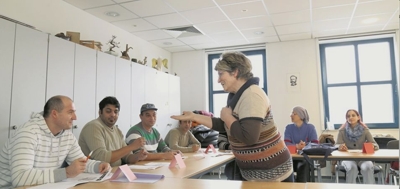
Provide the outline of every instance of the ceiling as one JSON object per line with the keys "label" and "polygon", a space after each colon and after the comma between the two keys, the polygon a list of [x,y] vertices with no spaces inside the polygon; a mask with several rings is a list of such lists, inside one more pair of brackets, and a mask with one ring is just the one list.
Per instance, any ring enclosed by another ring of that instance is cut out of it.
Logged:
{"label": "ceiling", "polygon": [[[168,51],[173,52],[187,51],[232,46],[279,42],[285,41],[307,39],[350,34],[366,33],[380,31],[399,29],[399,0],[393,0],[63,0],[74,6],[127,31]],[[193,27],[186,31],[172,31],[168,29],[182,27]]]}

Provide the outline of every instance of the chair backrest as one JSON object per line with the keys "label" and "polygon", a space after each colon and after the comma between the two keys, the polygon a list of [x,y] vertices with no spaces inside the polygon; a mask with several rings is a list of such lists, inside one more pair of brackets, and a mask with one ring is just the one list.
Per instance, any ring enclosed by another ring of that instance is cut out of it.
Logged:
{"label": "chair backrest", "polygon": [[387,149],[387,145],[389,141],[397,140],[395,139],[397,138],[387,137],[374,137],[374,139],[378,145],[379,147],[379,149]]}
{"label": "chair backrest", "polygon": [[393,141],[389,141],[387,144],[387,149],[399,149],[399,140],[391,140]]}

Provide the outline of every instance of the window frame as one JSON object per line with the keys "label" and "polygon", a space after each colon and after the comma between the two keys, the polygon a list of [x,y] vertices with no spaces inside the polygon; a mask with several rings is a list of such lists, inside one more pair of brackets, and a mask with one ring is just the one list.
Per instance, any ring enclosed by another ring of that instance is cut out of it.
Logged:
{"label": "window frame", "polygon": [[[367,39],[342,42],[326,43],[319,45],[320,55],[322,86],[324,108],[325,118],[325,130],[327,127],[327,121],[330,120],[328,87],[332,87],[355,86],[357,90],[358,107],[354,107],[354,109],[357,109],[362,117],[363,113],[361,86],[375,85],[380,84],[390,84],[392,87],[393,114],[394,122],[392,123],[366,123],[369,128],[376,129],[388,129],[399,128],[399,100],[397,79],[396,66],[395,54],[394,45],[394,37],[382,37],[384,38]],[[360,67],[358,51],[358,45],[364,44],[379,43],[382,42],[388,42],[389,46],[391,74],[392,74],[392,79],[387,81],[370,81],[364,82],[360,81]],[[325,49],[329,47],[344,46],[347,45],[352,45],[354,49],[355,56],[356,76],[356,81],[354,82],[343,83],[327,84],[328,79],[327,76],[327,71]],[[335,129],[337,129],[343,124],[334,124]]]}
{"label": "window frame", "polygon": [[[213,72],[215,72],[212,61],[215,59],[219,59],[222,53],[211,53],[209,54],[208,55],[208,76],[209,96],[209,112],[213,112],[214,114],[214,102],[213,95],[216,94],[221,94],[228,93],[222,90],[213,90]],[[264,84],[265,85],[261,86],[260,85],[267,95],[267,89],[266,60],[266,49],[259,49],[255,50],[244,50],[239,52],[241,52],[247,56],[256,55],[262,55],[262,61],[263,75],[264,77],[259,80],[263,79],[264,80]]]}

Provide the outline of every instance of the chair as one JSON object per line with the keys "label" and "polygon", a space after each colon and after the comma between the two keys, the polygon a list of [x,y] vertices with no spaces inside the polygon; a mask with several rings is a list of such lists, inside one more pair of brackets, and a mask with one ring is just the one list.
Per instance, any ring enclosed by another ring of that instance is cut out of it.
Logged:
{"label": "chair", "polygon": [[[343,165],[340,165],[340,164],[339,160],[338,162],[335,166],[335,173],[336,179],[336,183],[339,183],[339,174],[338,176],[339,171],[344,173],[346,178],[346,171]],[[383,185],[385,181],[384,180],[384,174],[381,166],[379,165],[374,165],[374,174],[376,174],[380,173],[380,179],[382,183]],[[358,175],[357,179],[358,177],[358,182],[362,183],[361,182],[361,181],[359,177],[359,175],[361,175],[360,171],[360,167],[358,167],[358,171],[359,171]]]}
{"label": "chair", "polygon": [[[391,137],[375,136],[374,139],[378,145],[379,147],[379,149],[388,149],[387,146],[388,142],[395,140],[398,140],[395,138]],[[387,175],[389,171],[388,166],[388,164],[391,162],[385,161],[375,161],[375,163],[385,164],[383,165],[385,165],[384,170],[385,175]]]}
{"label": "chair", "polygon": [[[391,166],[389,173],[389,182],[391,185],[394,180],[394,184],[397,185],[397,177],[399,177],[399,172],[398,168],[397,170],[392,167]],[[399,140],[392,140],[387,143],[387,149],[399,149]]]}

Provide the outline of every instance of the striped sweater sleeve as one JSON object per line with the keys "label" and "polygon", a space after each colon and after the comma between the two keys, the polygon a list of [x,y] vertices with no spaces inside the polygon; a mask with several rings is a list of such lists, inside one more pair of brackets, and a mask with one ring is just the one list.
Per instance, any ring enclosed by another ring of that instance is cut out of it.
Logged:
{"label": "striped sweater sleeve", "polygon": [[[76,139],[74,139],[70,151],[67,156],[66,160],[68,164],[70,164],[75,160],[81,158],[86,158],[81,149]],[[86,167],[84,172],[93,173],[99,173],[99,164],[102,162],[89,159],[86,164]],[[73,135],[72,137],[74,137]]]}
{"label": "striped sweater sleeve", "polygon": [[10,159],[10,165],[12,185],[15,187],[40,184],[49,183],[55,182],[54,178],[53,169],[50,168],[46,169],[47,168],[40,169],[34,168],[34,164],[35,150],[38,144],[35,134],[26,129],[23,129],[15,135],[9,145]]}

